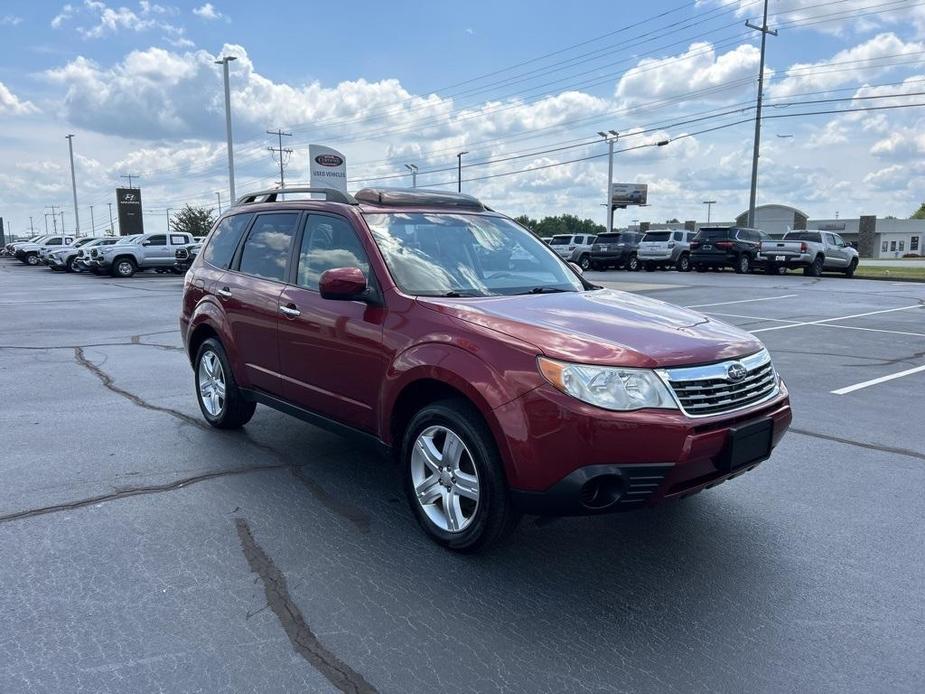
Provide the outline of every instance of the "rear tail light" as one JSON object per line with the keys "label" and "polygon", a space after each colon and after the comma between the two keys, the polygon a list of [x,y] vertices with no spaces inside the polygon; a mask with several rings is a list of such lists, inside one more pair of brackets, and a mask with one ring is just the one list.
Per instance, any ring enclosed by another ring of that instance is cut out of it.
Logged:
{"label": "rear tail light", "polygon": [[802,253],[806,253],[808,249],[807,245],[805,242],[801,242],[800,248],[800,252]]}
{"label": "rear tail light", "polygon": [[716,248],[724,250],[732,249],[734,244],[730,241],[720,241],[713,244]]}
{"label": "rear tail light", "polygon": [[676,244],[675,243],[674,241],[670,241],[669,243],[668,241],[668,248],[670,249],[674,248]]}
{"label": "rear tail light", "polygon": [[569,245],[569,250],[573,250],[577,247],[573,244],[571,245]]}
{"label": "rear tail light", "polygon": [[690,244],[691,250],[696,249],[700,247],[701,243],[699,240],[692,240]]}

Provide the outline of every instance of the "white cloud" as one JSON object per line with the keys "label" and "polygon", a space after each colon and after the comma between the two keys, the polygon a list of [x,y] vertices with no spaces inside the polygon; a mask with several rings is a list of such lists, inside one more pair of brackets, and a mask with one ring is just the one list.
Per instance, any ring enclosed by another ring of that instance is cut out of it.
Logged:
{"label": "white cloud", "polygon": [[212,3],[208,2],[197,8],[193,9],[193,14],[205,20],[210,21],[221,19],[224,16]]}
{"label": "white cloud", "polygon": [[0,26],[17,26],[22,23],[23,19],[21,17],[13,15],[7,15],[0,17]]}
{"label": "white cloud", "polygon": [[831,58],[811,63],[795,63],[784,72],[781,81],[769,85],[769,94],[776,98],[788,97],[798,93],[823,91],[870,80],[898,68],[893,64],[902,60],[905,70],[925,63],[925,43],[904,41],[892,33],[882,33],[858,45],[835,53]]}
{"label": "white cloud", "polygon": [[0,81],[0,115],[25,115],[38,112],[38,108],[29,101],[22,100],[12,93],[4,83]]}
{"label": "white cloud", "polygon": [[53,28],[58,29],[73,20],[78,21],[88,20],[90,24],[82,24],[76,27],[78,34],[86,39],[94,39],[124,31],[140,32],[157,29],[172,35],[182,35],[185,30],[168,22],[165,18],[177,14],[174,8],[150,2],[149,0],[140,0],[137,11],[124,6],[114,8],[99,0],[85,0],[81,5],[66,4],[50,23]]}
{"label": "white cloud", "polygon": [[707,42],[692,43],[687,51],[679,55],[662,58],[646,58],[624,74],[616,86],[616,96],[627,103],[676,98],[686,93],[704,91],[702,95],[695,97],[697,101],[726,101],[753,89],[752,84],[756,78],[759,62],[759,50],[750,44],[743,44],[728,52],[717,55],[713,45]]}

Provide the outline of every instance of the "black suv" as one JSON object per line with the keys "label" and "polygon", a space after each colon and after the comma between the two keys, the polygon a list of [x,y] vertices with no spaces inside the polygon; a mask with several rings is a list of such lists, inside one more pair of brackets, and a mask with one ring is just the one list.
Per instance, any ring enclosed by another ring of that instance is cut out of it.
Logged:
{"label": "black suv", "polygon": [[699,272],[727,267],[732,267],[737,274],[749,273],[760,261],[759,252],[761,240],[769,240],[770,236],[761,230],[736,227],[702,227],[691,242],[690,264],[692,268]]}
{"label": "black suv", "polygon": [[637,271],[640,267],[637,255],[639,244],[645,234],[638,232],[624,231],[598,234],[591,249],[590,266],[592,270],[605,270],[612,266],[621,267],[630,271]]}

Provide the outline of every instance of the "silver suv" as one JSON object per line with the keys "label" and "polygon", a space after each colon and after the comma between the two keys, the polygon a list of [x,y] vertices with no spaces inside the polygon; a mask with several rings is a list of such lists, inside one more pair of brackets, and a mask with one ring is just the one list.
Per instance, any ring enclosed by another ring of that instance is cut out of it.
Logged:
{"label": "silver suv", "polygon": [[583,234],[571,235],[554,235],[548,244],[564,260],[578,264],[584,270],[588,270],[591,265],[591,247],[596,239],[596,235]]}
{"label": "silver suv", "polygon": [[124,237],[111,246],[90,248],[91,267],[99,274],[109,272],[115,277],[131,277],[135,272],[151,269],[161,272],[174,271],[175,256],[177,249],[192,243],[193,235],[186,233],[171,232],[167,233],[144,234]]}
{"label": "silver suv", "polygon": [[647,232],[640,243],[637,253],[640,264],[648,271],[673,267],[682,272],[690,271],[690,243],[696,232],[684,230],[657,230]]}

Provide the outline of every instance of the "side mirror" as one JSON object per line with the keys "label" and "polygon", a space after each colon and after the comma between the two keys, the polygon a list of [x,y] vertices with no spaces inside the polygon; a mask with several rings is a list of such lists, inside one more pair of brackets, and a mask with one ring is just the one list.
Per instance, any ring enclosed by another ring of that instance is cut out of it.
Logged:
{"label": "side mirror", "polygon": [[362,271],[356,267],[343,267],[327,270],[321,275],[319,283],[320,293],[323,299],[338,300],[358,300],[367,288],[367,280]]}
{"label": "side mirror", "polygon": [[571,268],[577,275],[581,276],[583,275],[583,271],[581,267],[577,264],[573,262],[569,262],[568,264]]}

